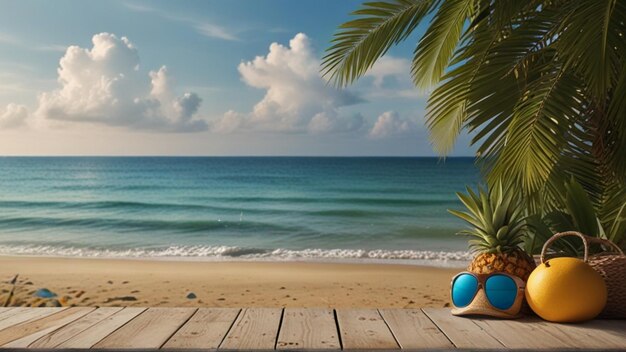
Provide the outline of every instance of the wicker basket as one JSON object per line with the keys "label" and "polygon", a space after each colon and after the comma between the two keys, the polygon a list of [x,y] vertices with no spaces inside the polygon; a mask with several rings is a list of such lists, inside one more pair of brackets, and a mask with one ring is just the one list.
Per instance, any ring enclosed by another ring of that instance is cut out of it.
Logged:
{"label": "wicker basket", "polygon": [[[541,261],[543,262],[545,258],[546,252],[550,244],[559,238],[566,236],[576,236],[582,239],[584,246],[584,261],[586,262],[604,278],[606,284],[608,297],[606,306],[599,316],[605,318],[622,319],[626,318],[626,256],[618,246],[612,242],[607,240],[594,237],[586,236],[578,232],[571,231],[554,234],[544,245],[541,255]],[[612,249],[615,253],[605,252],[588,257],[589,243],[597,243],[606,248]]]}

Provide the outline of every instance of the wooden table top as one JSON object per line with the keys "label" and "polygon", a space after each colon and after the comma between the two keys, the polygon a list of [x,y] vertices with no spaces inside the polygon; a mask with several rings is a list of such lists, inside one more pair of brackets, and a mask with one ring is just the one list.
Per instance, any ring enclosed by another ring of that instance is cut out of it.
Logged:
{"label": "wooden table top", "polygon": [[170,350],[190,349],[197,350],[404,350],[444,350],[463,349],[474,350],[533,349],[554,350],[626,350],[626,320],[596,320],[580,324],[556,324],[546,322],[536,317],[527,317],[516,320],[453,317],[447,308],[399,309],[253,308],[153,308],[117,307],[17,308],[0,308],[0,349],[15,348],[43,349]]}

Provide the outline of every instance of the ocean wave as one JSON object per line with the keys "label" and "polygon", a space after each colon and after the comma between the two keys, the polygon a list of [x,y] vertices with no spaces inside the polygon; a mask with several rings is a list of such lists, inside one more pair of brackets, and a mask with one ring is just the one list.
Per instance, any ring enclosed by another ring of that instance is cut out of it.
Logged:
{"label": "ocean wave", "polygon": [[292,233],[304,230],[302,226],[298,227],[261,222],[245,221],[201,220],[161,220],[149,219],[145,220],[139,219],[99,218],[94,217],[76,218],[32,217],[20,216],[22,217],[0,217],[0,229],[8,229],[12,230],[21,229],[79,228],[94,229],[115,229],[119,231],[172,231],[180,233],[200,233],[229,228],[235,228],[239,231],[250,231],[255,232],[262,231],[270,233]]}
{"label": "ocean wave", "polygon": [[264,203],[299,204],[347,204],[364,205],[387,206],[424,206],[441,205],[441,206],[458,204],[458,200],[454,198],[446,199],[425,199],[403,198],[377,197],[347,197],[327,196],[315,198],[313,197],[274,197],[256,196],[252,197],[246,196],[217,197],[213,196],[190,197],[194,200],[205,201],[234,202],[239,203]]}
{"label": "ocean wave", "polygon": [[[337,204],[368,205],[415,206],[450,206],[458,203],[457,199],[413,199],[391,198],[352,198],[330,197],[311,198],[299,197],[196,197],[194,198],[211,204],[147,202],[135,201],[111,200],[87,201],[51,201],[29,200],[0,200],[0,205],[4,208],[35,208],[48,209],[52,208],[69,209],[138,209],[142,210],[163,209],[175,209],[186,210],[190,209],[223,211],[240,210],[254,211],[257,209],[241,206],[247,204],[254,207],[258,203],[267,203],[291,205],[300,203]],[[224,206],[215,204],[236,203],[238,205]],[[368,213],[377,213],[385,211],[379,211],[368,210]],[[324,215],[324,210],[318,213]],[[311,214],[318,214],[314,210]]]}
{"label": "ocean wave", "polygon": [[[274,209],[255,208],[253,203],[246,206],[226,206],[195,204],[173,203],[155,203],[131,201],[33,201],[11,200],[4,201],[0,200],[0,207],[7,209],[43,209],[76,210],[95,211],[100,210],[145,212],[156,211],[178,211],[182,212],[191,210],[200,211],[208,211],[223,214],[249,214],[272,215],[295,214],[314,216],[347,217],[354,218],[364,217],[369,218],[373,217],[388,216],[397,214],[391,211],[381,210],[339,209],[320,210],[284,209],[272,208]],[[4,220],[0,217],[0,222]]]}
{"label": "ocean wave", "polygon": [[256,261],[320,261],[371,262],[396,263],[450,267],[458,267],[466,265],[471,259],[471,253],[464,251],[437,251],[366,249],[285,249],[281,248],[271,249],[250,248],[231,246],[172,246],[157,248],[130,248],[124,249],[65,247],[48,245],[16,245],[12,246],[0,245],[0,255],[20,255],[74,257],[87,258],[124,258],[147,259],[189,259],[223,261]]}

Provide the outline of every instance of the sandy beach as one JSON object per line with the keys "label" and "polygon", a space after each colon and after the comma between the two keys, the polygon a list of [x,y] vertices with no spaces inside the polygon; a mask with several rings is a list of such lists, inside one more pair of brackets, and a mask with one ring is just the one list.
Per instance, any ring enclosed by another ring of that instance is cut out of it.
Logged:
{"label": "sandy beach", "polygon": [[[219,262],[60,258],[9,256],[2,256],[0,260],[0,304],[4,304],[13,286],[9,282],[19,273],[10,305],[16,306],[167,306],[264,307],[442,307],[449,304],[448,290],[450,279],[460,269],[449,269],[403,265],[379,264],[350,264],[283,262]],[[45,294],[47,289],[56,296],[48,298],[37,297]]]}

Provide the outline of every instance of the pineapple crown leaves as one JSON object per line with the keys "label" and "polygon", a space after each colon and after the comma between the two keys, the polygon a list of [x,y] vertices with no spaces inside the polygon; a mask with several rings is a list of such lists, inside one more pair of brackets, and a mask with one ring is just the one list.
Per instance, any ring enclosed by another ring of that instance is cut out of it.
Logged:
{"label": "pineapple crown leaves", "polygon": [[457,234],[473,237],[469,242],[469,247],[473,252],[488,253],[501,253],[517,250],[524,241],[526,224],[526,218],[523,214],[523,207],[512,188],[503,186],[500,181],[487,190],[480,186],[476,192],[467,186],[467,193],[457,193],[458,197],[465,207],[467,211],[447,210],[452,214],[460,218],[471,226],[461,231]]}

